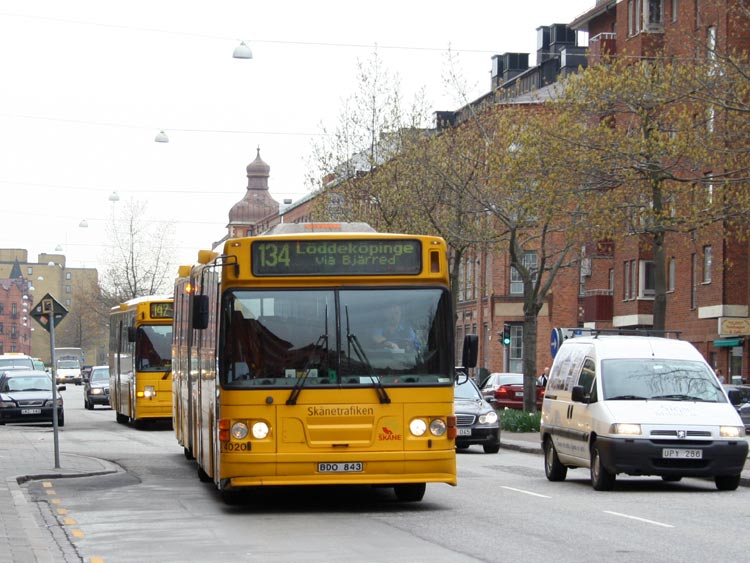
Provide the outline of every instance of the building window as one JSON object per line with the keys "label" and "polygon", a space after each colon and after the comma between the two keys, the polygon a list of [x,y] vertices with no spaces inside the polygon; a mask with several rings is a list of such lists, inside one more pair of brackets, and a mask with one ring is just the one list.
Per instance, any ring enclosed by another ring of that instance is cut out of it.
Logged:
{"label": "building window", "polygon": [[610,267],[609,271],[608,282],[608,289],[611,291],[615,290],[614,289],[614,269]]}
{"label": "building window", "polygon": [[628,36],[634,35],[634,0],[628,0],[627,10],[628,24]]}
{"label": "building window", "polygon": [[2,322],[0,322],[0,334],[3,334],[4,332],[4,326]]}
{"label": "building window", "polygon": [[698,277],[697,258],[697,254],[693,253],[691,255],[691,309],[696,309],[697,305],[697,295]]}
{"label": "building window", "polygon": [[70,280],[71,278],[71,274],[70,272],[66,272],[65,277],[66,280]]}
{"label": "building window", "polygon": [[635,299],[637,296],[638,287],[637,264],[637,260],[631,260],[630,263],[631,268],[630,279],[631,283],[630,294],[630,299]]}
{"label": "building window", "polygon": [[458,300],[462,302],[466,300],[465,265],[465,260],[461,260],[459,264],[458,281],[459,279],[459,293]]}
{"label": "building window", "polygon": [[485,253],[484,266],[485,270],[484,273],[485,277],[485,281],[483,289],[483,295],[486,296],[489,294],[490,289],[492,286],[492,269],[490,266],[490,257],[489,253]]}
{"label": "building window", "polygon": [[704,246],[703,251],[703,283],[710,283],[712,280],[712,246]]}
{"label": "building window", "polygon": [[12,303],[11,306],[11,315],[13,318],[17,317],[18,312],[18,308],[17,303]]}
{"label": "building window", "polygon": [[[525,252],[522,258],[522,266],[532,273],[532,281],[536,281],[538,262],[538,258],[536,252]],[[510,295],[523,295],[524,289],[523,280],[514,266],[511,270]]]}
{"label": "building window", "polygon": [[644,1],[644,6],[647,10],[647,14],[645,14],[644,21],[648,22],[649,28],[659,28],[663,22],[663,0],[649,0],[646,2]]}
{"label": "building window", "polygon": [[71,286],[67,285],[64,287],[65,293],[71,293]]}
{"label": "building window", "polygon": [[4,314],[4,303],[0,303],[0,315],[3,314]]}
{"label": "building window", "polygon": [[640,264],[639,293],[639,297],[653,297],[655,293],[655,265],[653,261],[641,261]]}
{"label": "building window", "polygon": [[672,15],[671,13],[672,22],[677,22],[678,16],[678,0],[672,0],[671,5]]}
{"label": "building window", "polygon": [[630,266],[628,261],[624,261],[624,268],[623,272],[624,282],[623,300],[628,300],[630,297]]}
{"label": "building window", "polygon": [[508,372],[523,373],[523,325],[515,324],[510,326],[511,342],[508,348],[509,352],[508,365]]}
{"label": "building window", "polygon": [[27,267],[27,275],[32,275],[33,273],[33,267]]}
{"label": "building window", "polygon": [[670,293],[675,291],[676,262],[675,257],[671,257],[669,261],[668,268],[668,272],[667,289]]}

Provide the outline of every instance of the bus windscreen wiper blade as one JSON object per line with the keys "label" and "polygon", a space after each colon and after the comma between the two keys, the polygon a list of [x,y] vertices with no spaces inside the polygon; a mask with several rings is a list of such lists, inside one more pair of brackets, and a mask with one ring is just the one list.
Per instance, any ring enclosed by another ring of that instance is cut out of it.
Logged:
{"label": "bus windscreen wiper blade", "polygon": [[346,320],[347,340],[357,357],[367,368],[369,376],[374,385],[381,404],[387,404],[391,402],[386,390],[379,376],[375,372],[355,334],[351,333],[349,324],[348,307],[346,310]]}
{"label": "bus windscreen wiper blade", "polygon": [[328,324],[327,307],[326,305],[325,320],[325,332],[318,338],[308,359],[304,368],[304,373],[302,377],[297,380],[286,402],[287,405],[296,405],[297,400],[300,393],[312,368],[313,359],[318,350],[324,345],[327,352],[328,347]]}

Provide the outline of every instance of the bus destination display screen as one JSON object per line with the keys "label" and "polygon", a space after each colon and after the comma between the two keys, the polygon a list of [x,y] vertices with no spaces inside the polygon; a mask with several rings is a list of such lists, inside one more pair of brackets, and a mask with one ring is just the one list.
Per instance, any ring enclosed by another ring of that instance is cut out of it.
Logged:
{"label": "bus destination display screen", "polygon": [[150,315],[152,319],[160,319],[173,318],[173,303],[167,302],[157,302],[150,304]]}
{"label": "bus destination display screen", "polygon": [[251,248],[252,262],[252,272],[254,276],[341,276],[364,275],[418,275],[422,268],[421,241],[412,239],[396,239],[380,240],[376,239],[336,240],[284,240],[254,241]]}

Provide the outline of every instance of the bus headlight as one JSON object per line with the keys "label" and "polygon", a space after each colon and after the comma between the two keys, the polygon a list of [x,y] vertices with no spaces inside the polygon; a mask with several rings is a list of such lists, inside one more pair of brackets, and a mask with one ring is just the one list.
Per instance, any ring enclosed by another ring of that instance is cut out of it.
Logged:
{"label": "bus headlight", "polygon": [[150,399],[156,396],[155,386],[145,386],[143,391],[138,391],[135,395],[139,398],[148,398]]}
{"label": "bus headlight", "polygon": [[416,418],[411,421],[409,425],[410,432],[415,436],[420,436],[424,435],[427,429],[427,425],[425,421],[420,418]]}
{"label": "bus headlight", "polygon": [[447,430],[447,426],[444,420],[438,418],[431,420],[430,427],[430,432],[435,436],[443,436]]}
{"label": "bus headlight", "polygon": [[249,431],[247,424],[243,422],[235,422],[231,428],[231,434],[234,439],[238,440],[242,440],[248,435]]}
{"label": "bus headlight", "polygon": [[260,421],[262,422],[256,422],[252,424],[252,434],[255,439],[263,439],[267,437],[270,431],[270,429],[267,423]]}

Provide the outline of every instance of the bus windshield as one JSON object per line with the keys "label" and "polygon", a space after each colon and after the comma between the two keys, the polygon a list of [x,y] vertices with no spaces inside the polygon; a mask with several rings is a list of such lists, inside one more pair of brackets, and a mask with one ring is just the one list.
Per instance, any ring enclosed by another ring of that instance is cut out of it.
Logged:
{"label": "bus windshield", "polygon": [[447,291],[432,288],[418,289],[260,290],[234,290],[225,294],[223,300],[220,365],[221,384],[230,388],[248,388],[260,386],[294,387],[302,377],[306,387],[338,385],[452,385],[451,352],[454,338],[446,327],[452,327],[450,298]]}
{"label": "bus windshield", "polygon": [[143,325],[138,328],[137,339],[136,353],[138,365],[137,371],[171,371],[171,359],[172,325]]}

